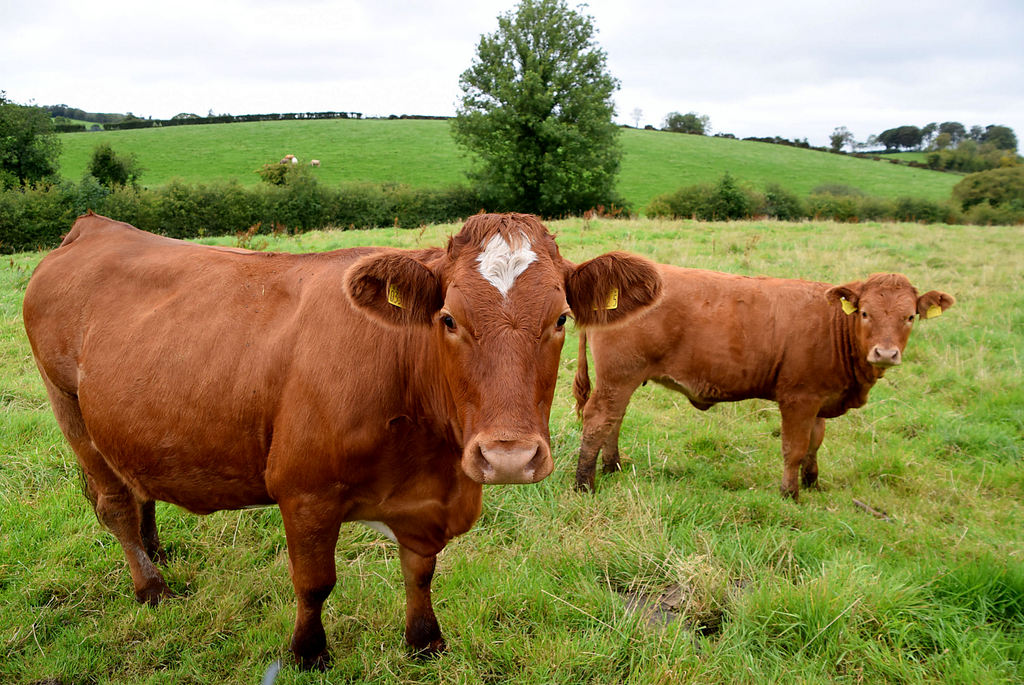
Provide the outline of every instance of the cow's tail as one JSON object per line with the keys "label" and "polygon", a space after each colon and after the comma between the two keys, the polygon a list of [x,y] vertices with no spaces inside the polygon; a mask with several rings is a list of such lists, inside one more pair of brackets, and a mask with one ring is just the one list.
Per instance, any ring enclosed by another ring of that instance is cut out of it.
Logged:
{"label": "cow's tail", "polygon": [[577,369],[573,385],[573,393],[576,400],[576,411],[578,416],[581,416],[589,397],[591,390],[588,367],[586,343],[586,329],[581,329],[579,336],[579,349],[578,354]]}

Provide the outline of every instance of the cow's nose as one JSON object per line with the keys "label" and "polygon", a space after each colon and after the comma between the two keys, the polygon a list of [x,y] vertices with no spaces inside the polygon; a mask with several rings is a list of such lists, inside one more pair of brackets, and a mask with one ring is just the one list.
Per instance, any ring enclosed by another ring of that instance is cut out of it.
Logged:
{"label": "cow's nose", "polygon": [[901,353],[899,349],[894,347],[890,348],[875,345],[872,349],[868,356],[868,362],[872,365],[885,368],[901,364]]}
{"label": "cow's nose", "polygon": [[539,482],[553,471],[553,463],[547,443],[543,439],[497,440],[482,438],[474,442],[463,458],[465,470],[470,477],[482,483],[493,484],[522,484]]}

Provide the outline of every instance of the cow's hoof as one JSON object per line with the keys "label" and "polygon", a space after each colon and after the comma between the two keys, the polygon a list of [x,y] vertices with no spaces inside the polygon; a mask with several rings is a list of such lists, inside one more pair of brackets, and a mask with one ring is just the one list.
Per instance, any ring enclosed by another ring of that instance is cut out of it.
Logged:
{"label": "cow's hoof", "polygon": [[812,473],[805,472],[802,476],[802,485],[805,487],[813,487],[817,486],[818,480],[818,472],[810,472]]}
{"label": "cow's hoof", "polygon": [[175,594],[166,584],[162,579],[158,579],[158,582],[151,583],[145,587],[135,591],[135,597],[138,602],[152,606],[156,606],[164,599],[174,598]]}
{"label": "cow's hoof", "polygon": [[592,494],[595,492],[594,479],[582,479],[578,477],[573,488],[578,492],[588,492]]}
{"label": "cow's hoof", "polygon": [[446,648],[446,643],[443,637],[438,637],[424,646],[416,646],[410,645],[413,658],[420,660],[426,660],[437,656],[444,652]]}
{"label": "cow's hoof", "polygon": [[795,485],[789,486],[783,484],[780,488],[780,492],[783,498],[790,499],[797,503],[799,499],[799,487]]}
{"label": "cow's hoof", "polygon": [[304,656],[293,652],[293,657],[296,665],[300,670],[307,671],[313,670],[322,671],[328,670],[331,664],[331,657],[326,649],[313,656]]}

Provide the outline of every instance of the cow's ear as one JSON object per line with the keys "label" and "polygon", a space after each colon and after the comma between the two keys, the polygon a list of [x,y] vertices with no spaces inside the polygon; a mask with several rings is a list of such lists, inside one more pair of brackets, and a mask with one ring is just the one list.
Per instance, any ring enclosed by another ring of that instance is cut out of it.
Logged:
{"label": "cow's ear", "polygon": [[607,324],[620,321],[654,303],[662,292],[662,280],[656,265],[647,259],[624,252],[612,252],[592,259],[568,270],[566,277],[566,297],[577,324],[583,326]]}
{"label": "cow's ear", "polygon": [[851,314],[857,310],[862,284],[859,280],[847,284],[834,286],[828,289],[825,293],[830,302],[837,303],[843,307],[843,311],[847,314]]}
{"label": "cow's ear", "polygon": [[349,268],[345,276],[345,285],[348,296],[356,306],[387,323],[398,325],[419,324],[430,324],[443,303],[440,282],[436,274],[422,263],[399,251],[389,251],[362,258]]}
{"label": "cow's ear", "polygon": [[951,295],[938,291],[932,290],[920,296],[917,301],[917,312],[921,318],[933,318],[940,315],[955,304],[955,300]]}

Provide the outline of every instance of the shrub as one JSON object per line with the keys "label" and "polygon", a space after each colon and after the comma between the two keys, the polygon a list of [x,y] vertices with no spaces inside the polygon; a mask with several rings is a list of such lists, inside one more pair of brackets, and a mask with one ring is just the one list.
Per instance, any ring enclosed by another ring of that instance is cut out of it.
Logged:
{"label": "shrub", "polygon": [[960,181],[952,190],[953,198],[960,202],[963,209],[966,210],[973,206],[986,202],[993,206],[1005,205],[1012,208],[1024,209],[1024,167],[1015,166],[988,170],[970,174]]}
{"label": "shrub", "polygon": [[777,183],[771,183],[766,188],[760,213],[779,220],[796,220],[805,216],[805,211],[799,198],[794,194],[784,189]]}
{"label": "shrub", "polygon": [[738,186],[735,180],[727,171],[715,186],[711,196],[710,215],[703,218],[720,219],[742,219],[751,217],[756,203],[750,192]]}
{"label": "shrub", "polygon": [[933,223],[955,223],[957,214],[952,207],[947,204],[919,198],[901,197],[895,201],[891,217],[899,221]]}
{"label": "shrub", "polygon": [[815,219],[829,219],[842,222],[856,222],[861,220],[861,213],[857,195],[838,195],[831,193],[813,193],[808,199],[806,205],[808,214]]}
{"label": "shrub", "polygon": [[987,199],[975,205],[963,213],[963,221],[977,225],[1007,225],[1024,224],[1024,208],[1015,208],[1007,205],[999,206],[993,206]]}
{"label": "shrub", "polygon": [[704,183],[683,187],[675,192],[655,197],[647,207],[647,215],[669,218],[704,218],[705,210],[710,204],[710,198],[713,193],[712,187]]}
{"label": "shrub", "polygon": [[94,148],[90,161],[87,166],[87,173],[98,180],[100,184],[109,188],[128,185],[137,186],[142,170],[135,154],[118,155],[108,143],[103,143]]}

